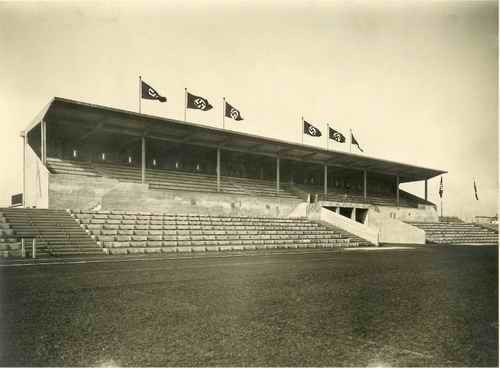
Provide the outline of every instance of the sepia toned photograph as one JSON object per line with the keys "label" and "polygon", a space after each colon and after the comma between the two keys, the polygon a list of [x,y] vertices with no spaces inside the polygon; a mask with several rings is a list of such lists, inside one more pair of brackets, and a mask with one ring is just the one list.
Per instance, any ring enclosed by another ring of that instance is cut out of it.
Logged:
{"label": "sepia toned photograph", "polygon": [[284,1],[175,0],[169,1],[0,1],[0,367],[499,367],[498,295],[498,185],[499,181],[498,122],[498,0],[298,0]]}

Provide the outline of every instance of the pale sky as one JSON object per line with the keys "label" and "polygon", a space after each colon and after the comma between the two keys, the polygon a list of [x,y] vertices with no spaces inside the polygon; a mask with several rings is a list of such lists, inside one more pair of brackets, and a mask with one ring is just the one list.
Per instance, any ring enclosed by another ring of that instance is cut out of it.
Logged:
{"label": "pale sky", "polygon": [[[167,103],[143,101],[143,113],[183,120],[184,88],[208,98],[215,108],[209,112],[189,110],[188,120],[212,126],[221,126],[222,96],[242,112],[245,121],[238,123],[226,120],[227,128],[293,142],[300,142],[301,116],[324,131],[327,121],[347,136],[351,128],[367,155],[448,171],[444,178],[444,213],[469,218],[474,215],[496,215],[498,200],[498,2],[460,1],[193,1],[153,2],[71,2],[40,3],[34,2],[0,3],[0,207],[10,204],[10,195],[22,191],[22,141],[19,134],[53,96],[138,111],[138,74],[168,99]],[[438,178],[429,181],[429,199],[439,205]],[[423,197],[424,184],[420,182],[401,187]],[[304,143],[325,147],[325,140],[304,137]],[[473,177],[477,178],[480,201],[473,200]],[[331,143],[330,148],[349,151],[349,145]]]}

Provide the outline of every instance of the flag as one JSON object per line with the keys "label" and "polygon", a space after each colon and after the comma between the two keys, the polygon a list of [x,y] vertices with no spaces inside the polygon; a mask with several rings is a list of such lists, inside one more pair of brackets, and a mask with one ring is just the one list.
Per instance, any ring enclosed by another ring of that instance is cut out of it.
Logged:
{"label": "flag", "polygon": [[187,108],[193,109],[197,109],[205,111],[207,111],[213,108],[213,106],[209,103],[207,99],[199,96],[194,95],[188,92],[187,93]]}
{"label": "flag", "polygon": [[345,143],[346,139],[344,135],[337,131],[329,127],[329,138],[337,142],[341,143]]}
{"label": "flag", "polygon": [[144,99],[157,100],[161,102],[166,102],[167,100],[166,98],[162,96],[152,87],[143,81],[141,80],[142,95],[142,99]]}
{"label": "flag", "polygon": [[474,189],[475,199],[478,200],[477,186],[474,178]]}
{"label": "flag", "polygon": [[361,152],[364,152],[362,148],[359,145],[359,144],[355,138],[352,132],[351,133],[351,142],[354,146],[355,144]]}
{"label": "flag", "polygon": [[320,130],[311,124],[304,120],[303,122],[304,124],[304,134],[307,134],[314,137],[319,137],[322,135]]}
{"label": "flag", "polygon": [[441,178],[439,188],[439,194],[440,198],[442,198],[443,192],[443,180],[441,176]]}
{"label": "flag", "polygon": [[225,102],[225,116],[229,118],[231,118],[237,121],[239,121],[244,120],[239,110],[235,108],[227,102]]}

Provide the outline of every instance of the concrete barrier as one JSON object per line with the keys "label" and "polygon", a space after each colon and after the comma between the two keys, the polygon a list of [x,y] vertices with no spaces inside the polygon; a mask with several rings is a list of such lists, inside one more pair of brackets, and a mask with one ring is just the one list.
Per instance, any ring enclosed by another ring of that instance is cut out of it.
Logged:
{"label": "concrete barrier", "polygon": [[422,245],[425,244],[426,238],[425,231],[414,226],[396,219],[392,219],[374,211],[369,211],[366,220],[368,227],[375,229],[379,232],[379,243],[398,244],[418,244]]}
{"label": "concrete barrier", "polygon": [[379,245],[379,230],[372,228],[329,210],[319,206],[311,206],[309,209],[308,218],[314,221],[320,221],[324,223],[333,225],[334,226],[366,240],[375,245]]}

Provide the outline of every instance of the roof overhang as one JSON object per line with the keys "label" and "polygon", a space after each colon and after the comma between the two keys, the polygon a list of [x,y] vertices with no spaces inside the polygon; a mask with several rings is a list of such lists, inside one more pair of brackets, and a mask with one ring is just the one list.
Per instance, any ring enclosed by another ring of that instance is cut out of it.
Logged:
{"label": "roof overhang", "polygon": [[194,123],[144,114],[61,98],[55,96],[43,112],[43,117],[49,126],[53,123],[59,124],[58,130],[67,128],[69,135],[72,127],[78,127],[86,131],[79,138],[84,139],[99,132],[135,136],[208,147],[220,147],[226,150],[245,152],[257,155],[263,155],[305,162],[309,162],[358,170],[367,170],[367,172],[400,177],[400,182],[407,182],[425,180],[446,173],[446,171],[427,168],[351,153],[325,149],[313,146],[288,142],[270,138],[202,125]]}

